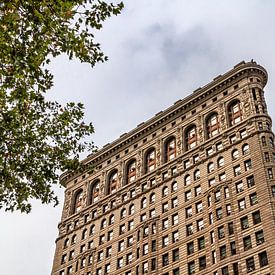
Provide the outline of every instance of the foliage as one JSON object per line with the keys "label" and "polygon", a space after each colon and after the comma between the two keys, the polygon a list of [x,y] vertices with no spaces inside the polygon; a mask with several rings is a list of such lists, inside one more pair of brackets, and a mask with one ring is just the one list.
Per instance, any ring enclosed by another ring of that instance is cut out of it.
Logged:
{"label": "foliage", "polygon": [[97,0],[5,0],[0,2],[0,146],[0,207],[8,211],[20,210],[22,212],[29,212],[31,208],[30,199],[39,199],[43,203],[52,203],[57,204],[58,200],[53,190],[53,185],[58,183],[58,172],[79,167],[78,155],[85,150],[94,148],[93,144],[84,142],[83,138],[92,134],[94,130],[92,124],[87,124],[83,121],[84,113],[84,106],[80,103],[70,103],[62,107],[58,102],[50,102],[45,99],[45,94],[53,85],[53,76],[47,68],[52,58],[62,54],[67,54],[70,59],[76,58],[83,62],[88,62],[93,66],[98,62],[103,62],[108,59],[102,52],[99,44],[95,42],[93,32],[102,28],[102,22],[112,15],[118,15],[123,7],[122,2],[116,5]]}

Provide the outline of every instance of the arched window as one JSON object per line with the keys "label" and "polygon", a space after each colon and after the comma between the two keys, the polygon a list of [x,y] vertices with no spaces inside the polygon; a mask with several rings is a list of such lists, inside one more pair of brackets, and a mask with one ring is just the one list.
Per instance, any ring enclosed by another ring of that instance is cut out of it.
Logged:
{"label": "arched window", "polygon": [[63,248],[67,248],[69,243],[69,238],[65,239]]}
{"label": "arched window", "polygon": [[109,177],[108,184],[107,194],[112,194],[117,191],[118,185],[118,174],[117,170],[116,170],[112,172]]}
{"label": "arched window", "polygon": [[234,149],[232,152],[232,159],[234,160],[238,158],[239,157],[239,153],[237,149]]}
{"label": "arched window", "polygon": [[71,240],[71,244],[75,244],[76,243],[77,235],[75,235],[77,234],[73,235]]}
{"label": "arched window", "polygon": [[206,121],[207,133],[207,138],[210,138],[218,134],[219,132],[219,128],[218,117],[217,113],[214,113],[212,114],[208,117]]}
{"label": "arched window", "polygon": [[147,202],[146,198],[143,198],[141,201],[141,209],[145,208],[147,206]]}
{"label": "arched window", "polygon": [[123,208],[120,213],[120,218],[125,218],[126,216],[126,210],[127,209]]}
{"label": "arched window", "polygon": [[152,193],[150,196],[150,203],[154,203],[155,201],[155,193]]}
{"label": "arched window", "polygon": [[106,219],[103,219],[101,222],[101,229],[103,229],[107,226],[107,222]]}
{"label": "arched window", "polygon": [[83,199],[83,190],[81,189],[77,191],[74,197],[74,206],[73,213],[77,213],[82,209]]}
{"label": "arched window", "polygon": [[110,215],[109,220],[109,225],[115,224],[114,223],[114,215],[112,215],[114,214]]}
{"label": "arched window", "polygon": [[187,185],[191,184],[191,177],[189,174],[185,176],[184,179],[184,184]]}
{"label": "arched window", "polygon": [[174,193],[178,188],[178,185],[176,181],[175,180],[172,184],[172,187],[171,188]]}
{"label": "arched window", "polygon": [[168,187],[166,185],[164,188],[163,186],[162,193],[163,198],[164,197],[168,195],[169,191]]}
{"label": "arched window", "polygon": [[147,153],[146,156],[145,160],[146,158],[146,172],[149,172],[155,169],[156,167],[156,153],[154,148],[150,149]]}
{"label": "arched window", "polygon": [[248,144],[244,144],[242,147],[243,156],[244,155],[245,155],[249,153],[249,145]]}
{"label": "arched window", "polygon": [[194,176],[194,180],[196,180],[200,179],[200,171],[198,168],[196,171],[195,169]]}
{"label": "arched window", "polygon": [[207,167],[208,173],[212,172],[213,170],[214,172],[214,163],[212,162],[210,162]]}
{"label": "arched window", "polygon": [[242,120],[242,114],[240,102],[239,100],[234,100],[229,106],[228,110],[229,120],[229,124],[230,126],[234,125],[238,123]]}
{"label": "arched window", "polygon": [[131,204],[129,208],[129,215],[133,215],[134,213],[134,204]]}
{"label": "arched window", "polygon": [[91,235],[89,236],[94,235],[95,231],[95,225],[91,225],[90,228],[90,229],[89,235]]}
{"label": "arched window", "polygon": [[186,150],[194,148],[197,144],[197,131],[196,126],[192,125],[194,126],[189,127],[186,131],[185,134],[185,138]]}
{"label": "arched window", "polygon": [[134,159],[135,160],[131,160],[128,165],[127,168],[127,184],[131,183],[132,182],[136,179],[136,160]]}
{"label": "arched window", "polygon": [[164,156],[165,162],[172,160],[176,157],[176,140],[173,136],[172,138],[170,138],[166,141],[165,146],[165,158]]}
{"label": "arched window", "polygon": [[90,200],[90,204],[93,203],[97,202],[99,198],[99,196],[100,182],[101,181],[97,180],[93,182],[91,186]]}
{"label": "arched window", "polygon": [[218,166],[219,168],[224,166],[224,157],[219,157],[217,161]]}
{"label": "arched window", "polygon": [[82,233],[82,239],[86,239],[87,235],[87,229],[84,229]]}

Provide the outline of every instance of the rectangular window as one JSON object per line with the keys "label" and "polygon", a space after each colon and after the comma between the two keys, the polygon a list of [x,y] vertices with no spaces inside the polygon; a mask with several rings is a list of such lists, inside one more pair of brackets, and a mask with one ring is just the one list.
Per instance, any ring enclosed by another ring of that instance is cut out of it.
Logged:
{"label": "rectangular window", "polygon": [[232,135],[231,137],[230,135],[230,142],[232,145],[235,141],[236,143],[237,138],[236,135]]}
{"label": "rectangular window", "polygon": [[234,234],[234,226],[233,222],[229,222],[228,225],[228,234],[230,235]]}
{"label": "rectangular window", "polygon": [[218,220],[222,219],[223,215],[222,217],[222,208],[221,207],[216,209],[216,214],[217,220]]}
{"label": "rectangular window", "polygon": [[266,162],[270,162],[269,152],[264,152],[264,158]]}
{"label": "rectangular window", "polygon": [[201,186],[199,185],[200,186],[196,186],[195,189],[195,196],[199,196],[201,194],[202,190],[201,191]]}
{"label": "rectangular window", "polygon": [[162,237],[162,247],[165,247],[169,245],[169,238],[167,234],[166,236]]}
{"label": "rectangular window", "polygon": [[263,243],[264,243],[265,239],[264,241],[264,235],[263,230],[259,230],[261,231],[257,231],[255,234],[256,241],[257,245],[259,245]]}
{"label": "rectangular window", "polygon": [[255,225],[261,222],[261,220],[260,211],[255,211],[257,212],[252,213],[252,217],[254,225]]}
{"label": "rectangular window", "polygon": [[231,242],[230,243],[230,247],[231,255],[236,255],[236,246],[235,241]]}
{"label": "rectangular window", "polygon": [[222,275],[229,275],[229,273],[228,266],[226,266],[221,269],[222,273]]}
{"label": "rectangular window", "polygon": [[248,177],[247,178],[247,184],[248,188],[253,187],[255,185],[254,176],[253,175]]}
{"label": "rectangular window", "polygon": [[189,236],[193,234],[194,233],[193,230],[193,224],[192,223],[187,225],[186,226],[186,235]]}
{"label": "rectangular window", "polygon": [[221,239],[225,237],[224,228],[224,226],[220,226],[219,228],[218,226],[218,238]]}
{"label": "rectangular window", "polygon": [[232,210],[231,209],[231,205],[229,204],[226,205],[226,210],[227,216],[231,215]]}
{"label": "rectangular window", "polygon": [[206,267],[206,256],[203,256],[199,258],[199,270],[204,270]]}
{"label": "rectangular window", "polygon": [[250,235],[243,238],[243,243],[244,249],[245,251],[251,249],[252,248],[252,244]]}
{"label": "rectangular window", "polygon": [[173,216],[172,214],[172,225],[177,225],[179,221],[178,216],[178,214],[174,214]]}
{"label": "rectangular window", "polygon": [[268,174],[268,178],[271,179],[273,179],[273,172],[272,168],[268,168],[267,170]]}
{"label": "rectangular window", "polygon": [[272,197],[275,197],[275,185],[271,186],[271,191]]}
{"label": "rectangular window", "polygon": [[162,206],[162,213],[164,213],[168,211],[169,210],[169,206],[167,201],[166,203],[163,203]]}
{"label": "rectangular window", "polygon": [[162,221],[162,229],[164,230],[168,228],[169,223],[168,222],[168,218],[164,219]]}
{"label": "rectangular window", "polygon": [[213,150],[212,147],[207,149],[206,150],[206,154],[207,156],[211,156],[213,154]]}
{"label": "rectangular window", "polygon": [[239,193],[243,191],[244,191],[244,189],[243,182],[239,182],[237,183],[236,184],[236,189],[237,193]]}
{"label": "rectangular window", "polygon": [[197,203],[196,204],[196,212],[198,213],[202,212],[203,208],[203,205],[201,201]]}
{"label": "rectangular window", "polygon": [[174,197],[171,201],[172,205],[172,208],[176,208],[178,205],[178,200],[176,196],[175,199]]}
{"label": "rectangular window", "polygon": [[251,272],[255,270],[255,268],[254,257],[249,257],[251,258],[246,259],[246,262],[247,272]]}
{"label": "rectangular window", "polygon": [[187,244],[187,254],[190,255],[194,253],[194,242],[193,241],[188,243]]}
{"label": "rectangular window", "polygon": [[201,219],[197,221],[197,230],[199,231],[204,229],[204,223],[203,219]]}
{"label": "rectangular window", "polygon": [[179,259],[179,248],[177,248],[172,251],[172,256],[173,262],[180,260]]}
{"label": "rectangular window", "polygon": [[190,161],[191,160],[185,160],[184,163],[184,167],[185,169],[189,168],[191,164]]}
{"label": "rectangular window", "polygon": [[263,267],[268,265],[268,260],[266,251],[264,251],[258,254],[260,267]]}
{"label": "rectangular window", "polygon": [[217,255],[215,254],[217,254],[215,250],[213,251],[212,252],[212,264],[216,264],[217,260]]}
{"label": "rectangular window", "polygon": [[216,151],[221,151],[223,149],[223,145],[222,142],[218,142],[216,145]]}
{"label": "rectangular window", "polygon": [[254,193],[249,195],[250,201],[250,205],[252,206],[258,203],[257,194],[258,193]]}
{"label": "rectangular window", "polygon": [[249,226],[248,217],[246,216],[244,217],[243,217],[240,219],[242,230],[249,228]]}
{"label": "rectangular window", "polygon": [[193,261],[191,262],[189,262],[188,265],[188,275],[193,275],[195,272],[195,262]]}
{"label": "rectangular window", "polygon": [[241,211],[245,209],[246,207],[246,205],[245,198],[244,198],[238,201],[239,212],[240,211]]}
{"label": "rectangular window", "polygon": [[244,162],[245,170],[246,171],[248,171],[252,169],[252,163],[251,159],[249,159]]}
{"label": "rectangular window", "polygon": [[200,237],[199,239],[198,237],[198,249],[200,250],[205,248],[205,238],[204,237]]}
{"label": "rectangular window", "polygon": [[226,179],[226,175],[227,174],[223,173],[219,175],[219,181],[225,181]]}
{"label": "rectangular window", "polygon": [[224,245],[220,247],[220,258],[221,260],[225,258],[226,258],[226,245]]}
{"label": "rectangular window", "polygon": [[151,269],[152,271],[156,270],[157,264],[156,258],[153,258],[151,261]]}
{"label": "rectangular window", "polygon": [[215,178],[211,178],[213,179],[208,180],[209,187],[213,186],[215,183]]}
{"label": "rectangular window", "polygon": [[179,234],[178,230],[177,230],[173,232],[172,235],[172,242],[174,243],[178,241],[179,239]]}
{"label": "rectangular window", "polygon": [[169,256],[167,252],[166,254],[162,255],[162,265],[163,267],[169,265]]}
{"label": "rectangular window", "polygon": [[191,190],[190,190],[186,192],[185,193],[185,201],[189,201],[191,198]]}
{"label": "rectangular window", "polygon": [[241,174],[241,169],[240,165],[238,165],[234,167],[234,175],[237,176]]}

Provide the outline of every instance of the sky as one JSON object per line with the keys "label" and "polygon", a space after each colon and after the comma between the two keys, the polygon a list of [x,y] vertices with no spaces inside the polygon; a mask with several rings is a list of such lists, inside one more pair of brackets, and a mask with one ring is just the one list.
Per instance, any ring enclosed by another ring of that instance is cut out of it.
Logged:
{"label": "sky", "polygon": [[[215,77],[226,72],[242,60],[249,61],[253,59],[268,70],[269,78],[265,93],[269,113],[275,120],[275,53],[275,0],[232,0],[228,1],[212,0],[196,0],[192,1],[180,0],[144,0],[132,1],[126,0],[124,9],[121,15],[109,19],[100,32],[96,33],[97,41],[101,43],[102,48],[109,59],[107,63],[99,64],[94,68],[76,61],[69,61],[67,57],[62,56],[52,62],[50,68],[54,75],[54,87],[47,95],[49,99],[58,101],[63,104],[71,101],[84,103],[86,108],[85,118],[87,122],[92,121],[96,132],[91,138],[99,148],[134,128],[140,123],[147,120],[155,114],[190,94],[194,90],[210,82]],[[0,210],[0,253],[1,275],[50,275],[55,247],[55,240],[58,235],[57,226],[60,220],[63,203],[63,188],[55,188],[60,200],[60,205],[55,208],[51,205],[42,205],[34,200],[32,214],[6,213]]]}

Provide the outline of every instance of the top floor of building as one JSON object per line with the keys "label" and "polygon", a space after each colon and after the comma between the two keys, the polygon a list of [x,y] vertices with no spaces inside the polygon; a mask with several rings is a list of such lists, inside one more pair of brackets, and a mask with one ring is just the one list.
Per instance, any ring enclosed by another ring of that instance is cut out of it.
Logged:
{"label": "top floor of building", "polygon": [[[267,128],[271,130],[271,121],[268,115],[263,90],[267,80],[267,73],[264,68],[252,61],[247,63],[241,62],[228,72],[215,78],[207,85],[194,91],[190,96],[176,102],[169,108],[160,112],[147,121],[140,124],[133,130],[122,135],[112,143],[106,145],[96,153],[87,157],[83,162],[87,169],[86,171],[77,171],[69,173],[64,173],[61,177],[61,183],[66,186],[65,202],[62,220],[78,213],[82,210],[105,200],[110,199],[129,185],[138,185],[143,180],[155,174],[160,174],[161,168],[168,165],[173,166],[175,162],[182,161],[186,155],[193,153],[197,150],[204,151],[206,144],[210,144],[219,135],[226,135],[232,128],[251,118],[260,116],[265,117]],[[88,171],[92,166],[92,172]]]}

